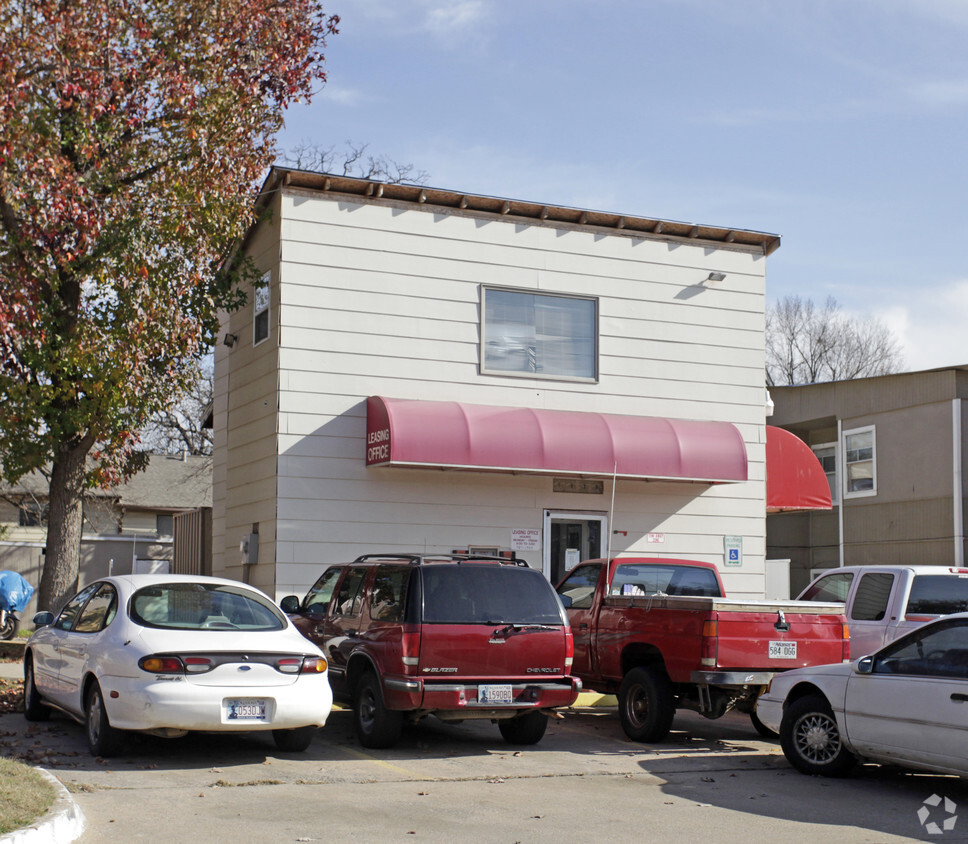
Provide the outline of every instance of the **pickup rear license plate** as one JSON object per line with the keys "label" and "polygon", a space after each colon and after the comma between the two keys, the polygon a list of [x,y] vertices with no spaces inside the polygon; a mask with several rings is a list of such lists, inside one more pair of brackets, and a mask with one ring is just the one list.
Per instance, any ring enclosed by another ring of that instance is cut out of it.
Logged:
{"label": "pickup rear license plate", "polygon": [[511,685],[478,685],[478,703],[508,704],[513,702],[513,690]]}
{"label": "pickup rear license plate", "polygon": [[266,701],[262,699],[224,699],[223,704],[226,721],[239,720],[247,720],[266,721]]}
{"label": "pickup rear license plate", "polygon": [[797,641],[769,641],[768,657],[772,659],[797,659]]}

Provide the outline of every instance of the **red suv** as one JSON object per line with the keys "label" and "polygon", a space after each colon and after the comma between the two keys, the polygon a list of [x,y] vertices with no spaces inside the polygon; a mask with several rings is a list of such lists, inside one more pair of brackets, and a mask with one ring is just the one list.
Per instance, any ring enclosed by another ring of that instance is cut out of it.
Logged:
{"label": "red suv", "polygon": [[330,660],[329,674],[335,697],[352,702],[357,736],[364,747],[390,747],[397,741],[404,719],[415,721],[431,713],[445,721],[457,722],[472,718],[496,721],[505,740],[515,744],[534,744],[543,737],[550,711],[573,704],[581,688],[579,679],[570,676],[574,644],[567,618],[551,583],[521,560],[465,555],[371,554],[327,568],[302,601],[293,595],[283,599],[281,606],[305,637],[318,644]]}

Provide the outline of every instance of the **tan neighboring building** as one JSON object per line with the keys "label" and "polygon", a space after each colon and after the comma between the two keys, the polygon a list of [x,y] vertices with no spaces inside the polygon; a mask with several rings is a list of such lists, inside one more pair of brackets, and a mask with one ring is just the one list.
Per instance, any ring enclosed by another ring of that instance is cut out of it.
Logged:
{"label": "tan neighboring building", "polygon": [[968,365],[846,381],[769,389],[775,405],[770,423],[794,433],[810,446],[823,465],[829,481],[834,507],[828,512],[775,514],[767,517],[767,554],[772,559],[791,559],[791,591],[795,596],[820,570],[841,565],[888,564],[936,564],[962,566],[965,561],[966,433],[968,418]]}
{"label": "tan neighboring building", "polygon": [[[80,586],[110,573],[167,572],[173,564],[175,521],[188,512],[201,515],[210,510],[212,495],[212,458],[152,455],[147,469],[117,489],[91,491],[85,503],[79,579]],[[37,473],[27,476],[15,485],[0,487],[0,568],[18,571],[36,588],[40,582],[45,551],[48,486],[46,480]],[[208,550],[208,538],[198,535],[190,544]],[[34,610],[35,598],[22,617],[28,617]]]}

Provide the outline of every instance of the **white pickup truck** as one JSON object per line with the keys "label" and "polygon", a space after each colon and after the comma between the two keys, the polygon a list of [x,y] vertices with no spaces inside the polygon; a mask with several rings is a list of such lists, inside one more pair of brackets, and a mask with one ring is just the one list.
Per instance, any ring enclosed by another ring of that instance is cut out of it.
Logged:
{"label": "white pickup truck", "polygon": [[818,576],[796,599],[829,602],[843,602],[850,631],[850,653],[854,659],[869,654],[888,642],[940,615],[968,611],[968,568],[921,565],[895,565],[885,566],[864,565],[835,568]]}

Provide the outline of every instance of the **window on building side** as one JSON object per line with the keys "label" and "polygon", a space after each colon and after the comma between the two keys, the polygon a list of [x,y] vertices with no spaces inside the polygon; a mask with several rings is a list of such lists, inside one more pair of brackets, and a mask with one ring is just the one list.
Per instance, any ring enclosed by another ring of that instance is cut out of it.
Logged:
{"label": "window on building side", "polygon": [[597,378],[597,300],[588,298],[532,293],[485,287],[483,291],[481,368],[484,373],[589,380]]}
{"label": "window on building side", "polygon": [[839,486],[836,462],[836,443],[825,443],[811,447],[820,463],[827,478],[831,493],[832,504],[839,504]]}
{"label": "window on building side", "polygon": [[173,514],[156,514],[156,529],[159,536],[173,536]]}
{"label": "window on building side", "polygon": [[875,436],[873,427],[844,431],[844,452],[845,486],[844,493],[846,497],[876,494]]}
{"label": "window on building side", "polygon": [[260,285],[254,288],[254,325],[253,346],[269,338],[269,318],[270,292],[269,287],[270,273],[266,272],[263,277]]}

